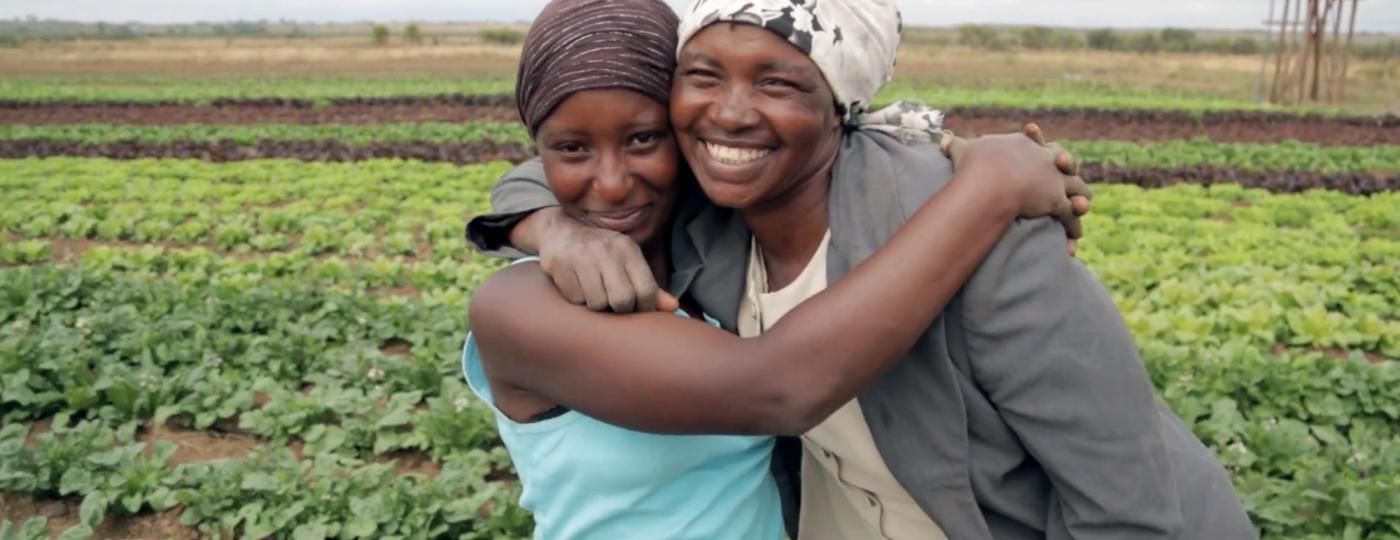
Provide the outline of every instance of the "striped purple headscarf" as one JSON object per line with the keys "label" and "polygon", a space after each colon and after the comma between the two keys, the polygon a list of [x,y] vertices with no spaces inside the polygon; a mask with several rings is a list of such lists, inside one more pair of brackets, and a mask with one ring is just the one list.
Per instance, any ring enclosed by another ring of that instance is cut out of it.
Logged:
{"label": "striped purple headscarf", "polygon": [[553,0],[543,10],[533,23],[525,41],[516,82],[516,100],[521,119],[533,137],[541,124],[555,108],[572,94],[580,91],[604,89],[624,89],[637,91],[667,106],[676,60],[678,16],[661,0]]}

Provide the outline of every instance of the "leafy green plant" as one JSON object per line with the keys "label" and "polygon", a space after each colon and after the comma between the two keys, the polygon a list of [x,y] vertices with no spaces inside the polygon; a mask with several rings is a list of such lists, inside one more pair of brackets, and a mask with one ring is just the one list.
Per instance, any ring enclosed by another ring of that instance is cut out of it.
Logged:
{"label": "leafy green plant", "polygon": [[1362,147],[1324,146],[1293,141],[1277,144],[1223,143],[1206,139],[1192,139],[1153,143],[1135,143],[1115,141],[1066,142],[1065,146],[1082,162],[1137,167],[1158,167],[1169,168],[1211,165],[1254,171],[1287,170],[1310,171],[1326,173],[1363,172],[1400,172],[1400,146],[1384,145]]}
{"label": "leafy green plant", "polygon": [[410,142],[461,143],[485,141],[507,143],[529,143],[529,136],[517,122],[475,122],[459,123],[425,122],[421,123],[392,123],[369,125],[335,124],[264,124],[242,125],[181,124],[167,125],[101,124],[63,124],[7,126],[0,133],[0,140],[32,139],[100,144],[133,141],[152,143],[175,143],[185,141],[214,142],[230,141],[241,146],[248,146],[264,140],[277,141],[337,141],[356,146],[366,146],[376,143],[406,143]]}
{"label": "leafy green plant", "polygon": [[0,521],[0,540],[48,540],[50,537],[48,531],[48,521],[46,517],[40,516],[27,519],[17,530],[9,520]]}
{"label": "leafy green plant", "polygon": [[0,81],[0,99],[39,102],[60,100],[127,101],[173,100],[194,103],[207,103],[215,99],[264,98],[270,97],[313,100],[323,103],[334,98],[421,96],[450,94],[497,95],[510,93],[515,85],[512,77],[473,77],[458,75],[413,75],[397,73],[390,75],[309,75],[287,74],[219,77],[170,75],[94,75],[8,76]]}
{"label": "leafy green plant", "polygon": [[509,509],[516,490],[484,480],[497,459],[491,454],[478,450],[449,457],[437,478],[395,475],[388,464],[347,465],[299,462],[285,450],[238,461],[190,467],[186,488],[178,496],[186,506],[180,521],[210,533],[240,529],[247,538],[285,537],[300,538],[431,538],[444,536],[474,538],[524,538],[531,524],[522,511]]}
{"label": "leafy green plant", "polygon": [[[270,160],[219,164],[188,160],[57,159],[0,161],[0,187],[11,204],[0,206],[0,254],[26,243],[45,254],[0,266],[0,491],[84,502],[79,537],[106,514],[151,513],[178,503],[185,523],[210,536],[291,537],[516,538],[531,532],[489,411],[462,383],[459,361],[470,295],[501,263],[466,253],[460,234],[463,217],[486,211],[489,185],[511,166],[500,163],[464,167],[392,160],[337,164]],[[1099,185],[1078,257],[1105,282],[1134,334],[1159,393],[1227,467],[1253,518],[1269,538],[1386,538],[1400,527],[1393,496],[1400,467],[1400,368],[1400,196],[1389,192],[1361,198],[1323,191],[1282,196],[1230,185],[1144,189]],[[1111,160],[1273,167],[1291,158],[1304,167],[1390,167],[1392,155],[1289,145],[1234,146],[1191,141],[1124,146],[1094,143],[1075,151]],[[137,425],[159,425],[257,435],[264,447],[245,457],[171,467],[168,446],[133,442]],[[80,254],[54,260],[52,243],[79,237],[98,241]],[[38,419],[49,419],[56,429],[24,442]],[[272,447],[299,447],[301,457]]]}

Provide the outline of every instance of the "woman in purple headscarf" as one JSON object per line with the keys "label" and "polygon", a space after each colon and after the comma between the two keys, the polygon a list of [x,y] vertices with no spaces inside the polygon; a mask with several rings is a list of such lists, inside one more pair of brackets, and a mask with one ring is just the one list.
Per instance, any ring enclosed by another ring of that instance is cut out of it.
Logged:
{"label": "woman in purple headscarf", "polygon": [[[968,159],[1024,162],[1014,174],[989,175],[974,165],[913,216],[903,231],[842,282],[788,314],[782,326],[754,339],[742,339],[717,328],[687,298],[660,311],[623,317],[591,312],[565,300],[534,259],[526,258],[496,274],[476,292],[471,311],[474,332],[464,350],[463,369],[472,389],[491,406],[524,488],[521,504],[535,515],[537,539],[783,538],[781,502],[769,468],[775,434],[800,433],[850,399],[907,350],[1016,216],[1044,216],[1069,207],[1065,186],[1080,182],[1057,171],[1054,154],[1024,140],[1023,152],[972,152]],[[674,270],[667,246],[673,213],[682,192],[693,184],[672,133],[667,106],[675,63],[677,18],[661,0],[554,0],[534,23],[524,49],[516,88],[520,116],[535,141],[541,167],[565,214],[585,224],[624,234],[635,242],[648,266],[626,269],[633,276],[668,284]]]}

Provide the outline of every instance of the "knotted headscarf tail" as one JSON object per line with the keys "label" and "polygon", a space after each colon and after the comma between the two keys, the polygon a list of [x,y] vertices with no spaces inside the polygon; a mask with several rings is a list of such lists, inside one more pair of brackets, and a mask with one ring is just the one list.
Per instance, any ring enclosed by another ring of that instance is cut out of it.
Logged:
{"label": "knotted headscarf tail", "polygon": [[943,113],[916,103],[901,102],[870,113],[870,107],[875,95],[893,76],[897,49],[901,39],[902,19],[895,0],[692,0],[681,16],[677,53],[697,33],[715,22],[735,22],[755,25],[775,33],[808,55],[823,74],[836,99],[838,113],[849,128],[881,131],[909,142],[935,142],[947,132],[942,128]]}
{"label": "knotted headscarf tail", "polygon": [[516,84],[516,101],[521,120],[534,138],[541,124],[556,107],[571,95],[579,91],[605,89],[628,89],[644,94],[664,106],[668,104],[675,64],[677,14],[661,0],[552,0],[532,23],[524,44]]}

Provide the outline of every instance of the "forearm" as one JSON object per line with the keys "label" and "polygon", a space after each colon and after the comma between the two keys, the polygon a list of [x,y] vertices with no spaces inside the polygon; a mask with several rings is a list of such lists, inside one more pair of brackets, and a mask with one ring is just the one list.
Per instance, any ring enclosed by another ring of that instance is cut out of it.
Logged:
{"label": "forearm", "polygon": [[642,314],[622,317],[590,312],[567,304],[535,264],[505,269],[479,289],[472,303],[472,322],[489,373],[578,411],[629,428],[668,433],[749,433],[780,434],[804,432],[857,394],[906,351],[943,308],[1013,220],[1015,213],[994,190],[975,185],[978,179],[957,177],[921,208],[889,242],[843,280],[797,307],[767,334],[746,340],[713,328],[667,314]]}
{"label": "forearm", "polygon": [[948,302],[1014,219],[1015,212],[996,191],[977,185],[976,171],[965,172],[934,196],[886,244],[848,276],[796,308],[769,333],[745,340],[714,328],[667,314],[620,316],[594,313],[566,304],[536,264],[504,269],[480,288],[472,301],[472,324],[489,373],[585,414],[633,429],[672,433],[747,433],[780,434],[804,432],[866,387],[908,349]]}
{"label": "forearm", "polygon": [[489,377],[525,389],[566,407],[626,428],[663,433],[762,433],[765,423],[759,413],[781,398],[768,386],[750,384],[757,378],[772,376],[763,361],[753,356],[756,340],[745,340],[704,323],[666,313],[652,312],[623,316],[593,312],[567,302],[535,263],[505,268],[479,287],[471,302],[472,331]]}
{"label": "forearm", "polygon": [[773,412],[768,432],[801,433],[815,425],[872,383],[901,357],[932,323],[1014,221],[1017,210],[1003,195],[987,187],[979,169],[959,172],[951,182],[921,207],[880,249],[840,281],[797,307],[755,342],[754,358],[762,360],[771,376],[761,378],[753,384],[778,386],[770,394],[784,396],[781,407]]}
{"label": "forearm", "polygon": [[[559,203],[550,190],[541,162],[537,158],[521,164],[502,177],[492,189],[490,196],[492,213],[474,217],[468,224],[466,234],[468,240],[477,249],[487,255],[517,257],[523,252],[537,253],[537,245],[523,251],[514,240],[517,227],[545,209],[557,209]],[[541,237],[539,232],[523,239],[532,241]],[[525,226],[536,224],[541,220],[536,220]],[[524,220],[520,219],[522,215],[528,215]]]}
{"label": "forearm", "polygon": [[551,234],[559,234],[568,228],[584,226],[565,215],[561,208],[556,206],[535,210],[528,217],[516,224],[509,234],[509,240],[512,247],[524,253],[531,254],[538,254],[542,240]]}

